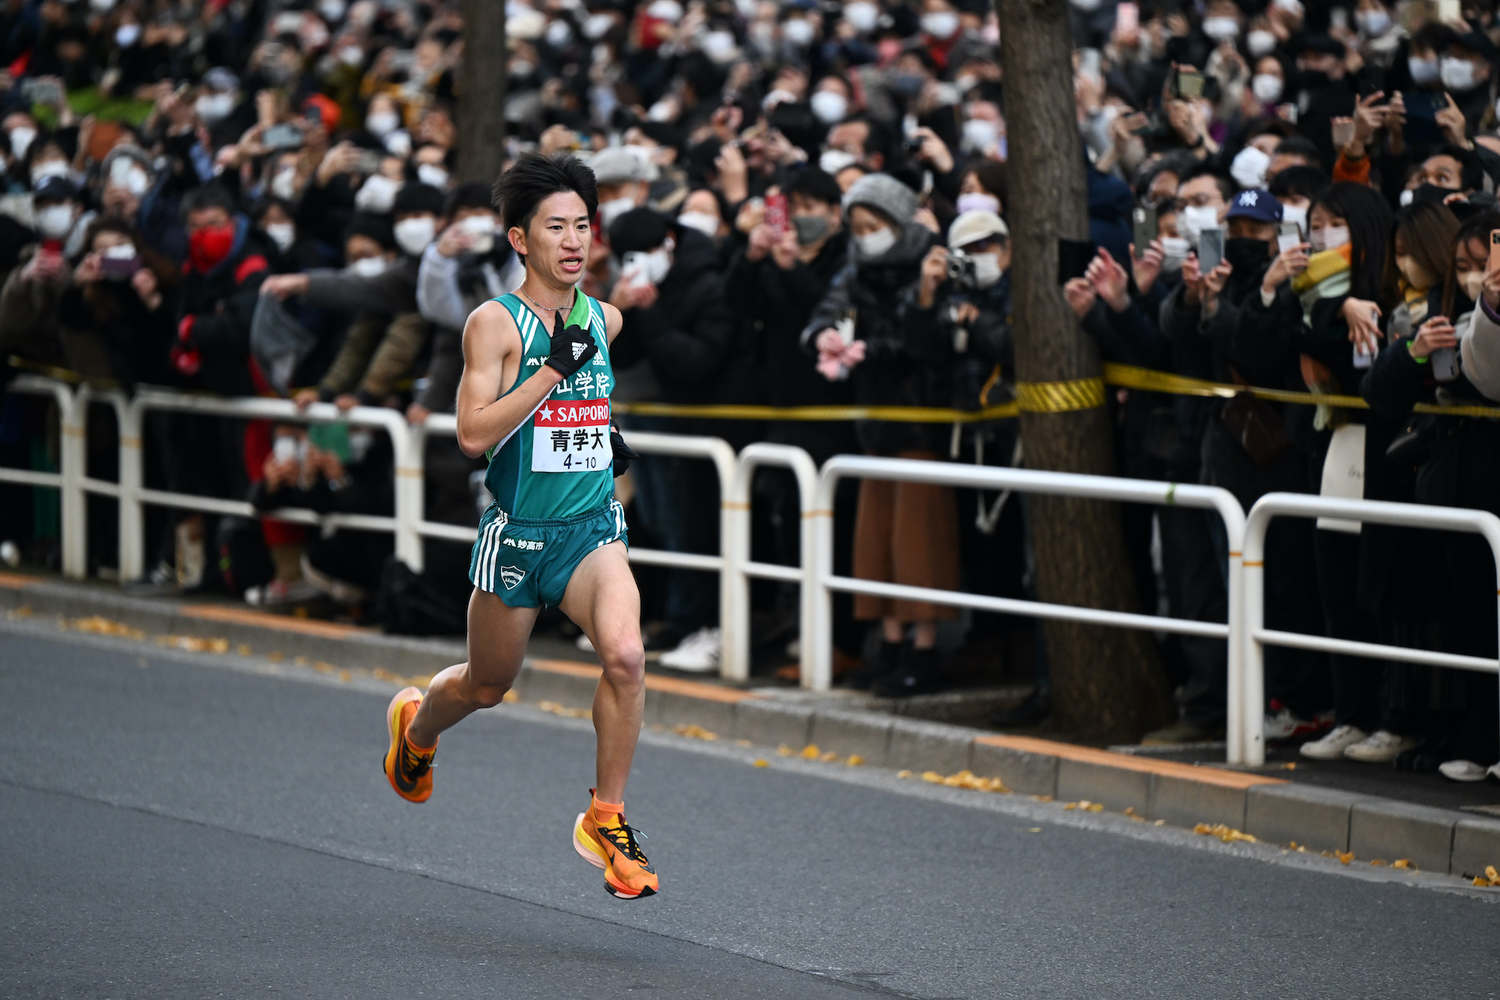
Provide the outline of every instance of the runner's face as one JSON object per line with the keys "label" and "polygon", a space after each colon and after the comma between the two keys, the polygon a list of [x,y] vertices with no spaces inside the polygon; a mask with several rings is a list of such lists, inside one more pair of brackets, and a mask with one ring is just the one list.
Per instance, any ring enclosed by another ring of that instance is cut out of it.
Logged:
{"label": "runner's face", "polygon": [[592,233],[587,209],[583,200],[577,193],[569,191],[552,194],[540,202],[527,231],[523,234],[518,227],[511,230],[512,245],[518,252],[526,255],[527,271],[551,286],[570,287],[577,284],[583,276],[592,242]]}

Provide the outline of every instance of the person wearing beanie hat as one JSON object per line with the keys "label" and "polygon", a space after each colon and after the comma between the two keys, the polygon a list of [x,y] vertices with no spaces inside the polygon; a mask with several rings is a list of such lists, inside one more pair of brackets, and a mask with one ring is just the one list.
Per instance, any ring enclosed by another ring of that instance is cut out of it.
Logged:
{"label": "person wearing beanie hat", "polygon": [[[931,395],[931,370],[948,359],[945,347],[913,337],[901,322],[902,304],[911,296],[937,234],[913,220],[919,204],[915,192],[887,174],[870,174],[852,183],[841,203],[853,246],[850,263],[815,310],[803,334],[804,345],[817,355],[816,369],[830,380],[849,380],[856,405],[948,405]],[[854,576],[944,590],[959,586],[957,511],[955,493],[947,487],[868,480],[861,482],[856,519]],[[954,618],[954,609],[928,603],[856,595],[855,619],[877,623],[880,651],[850,678],[855,687],[869,687],[879,682],[884,692],[898,697],[936,689],[943,684],[936,648],[936,623]],[[932,429],[919,425],[864,420],[855,425],[860,447],[870,454],[937,459],[941,445]]]}

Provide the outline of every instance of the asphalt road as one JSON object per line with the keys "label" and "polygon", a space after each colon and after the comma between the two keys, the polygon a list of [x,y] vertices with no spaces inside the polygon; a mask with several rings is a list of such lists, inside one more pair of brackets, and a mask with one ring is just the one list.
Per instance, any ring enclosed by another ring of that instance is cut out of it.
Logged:
{"label": "asphalt road", "polygon": [[627,810],[664,880],[661,896],[632,903],[613,899],[568,843],[572,818],[587,802],[593,742],[588,724],[513,705],[472,719],[443,737],[434,799],[418,808],[395,798],[379,769],[388,685],[239,659],[0,623],[0,684],[7,716],[0,737],[0,997],[525,997],[624,996],[697,998],[958,997],[1475,997],[1500,995],[1493,953],[1500,917],[1496,898],[1445,877],[1350,867],[1261,845],[1231,845],[1106,814],[1064,812],[1058,805],[899,781],[892,773],[769,757],[770,767],[751,766],[759,751],[648,733],[639,754]]}

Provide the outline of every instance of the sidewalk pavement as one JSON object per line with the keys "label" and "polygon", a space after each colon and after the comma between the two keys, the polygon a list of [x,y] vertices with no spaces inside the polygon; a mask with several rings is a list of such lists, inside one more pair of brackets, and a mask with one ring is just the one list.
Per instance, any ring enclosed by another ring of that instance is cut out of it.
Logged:
{"label": "sidewalk pavement", "polygon": [[[1500,784],[1436,789],[1441,780],[1360,765],[1349,768],[1297,763],[1284,753],[1260,770],[1235,769],[1139,751],[1108,750],[891,714],[889,703],[843,691],[820,694],[776,687],[751,688],[648,671],[646,722],[696,738],[738,740],[779,753],[898,770],[916,780],[1019,794],[1065,803],[1064,808],[1108,809],[1225,838],[1248,836],[1273,844],[1338,855],[1346,863],[1395,864],[1471,878],[1500,863]],[[285,659],[325,671],[359,671],[396,684],[424,684],[433,672],[465,657],[462,640],[397,637],[364,627],[306,619],[202,599],[130,596],[111,586],[0,572],[0,610],[12,618],[53,619],[74,629],[166,642],[207,651]],[[514,691],[515,699],[562,714],[587,715],[599,675],[593,664],[559,658],[529,658]],[[1204,746],[1203,758],[1223,751]]]}

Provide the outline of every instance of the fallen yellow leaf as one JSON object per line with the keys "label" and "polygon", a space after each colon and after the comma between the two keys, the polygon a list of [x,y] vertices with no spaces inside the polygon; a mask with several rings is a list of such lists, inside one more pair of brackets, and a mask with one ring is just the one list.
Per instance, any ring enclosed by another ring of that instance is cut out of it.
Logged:
{"label": "fallen yellow leaf", "polygon": [[252,649],[248,644],[242,643],[236,647],[237,654],[241,656],[247,656],[251,655]]}
{"label": "fallen yellow leaf", "polygon": [[1043,832],[1043,828],[1039,827],[1033,827],[1028,829],[1028,832],[1033,833],[1039,833]]}
{"label": "fallen yellow leaf", "polygon": [[864,759],[859,754],[854,754],[849,756],[846,763],[850,766],[859,766],[864,763]]}
{"label": "fallen yellow leaf", "polygon": [[922,773],[921,777],[924,782],[942,784],[945,778],[937,772],[929,770]]}
{"label": "fallen yellow leaf", "polygon": [[913,776],[913,772],[908,769],[903,769],[897,772],[898,779],[909,779]]}
{"label": "fallen yellow leaf", "polygon": [[1485,874],[1492,882],[1500,882],[1500,871],[1498,871],[1494,865],[1488,865],[1485,869]]}
{"label": "fallen yellow leaf", "polygon": [[770,766],[768,762],[765,758],[757,758],[753,763],[753,767],[762,768]]}
{"label": "fallen yellow leaf", "polygon": [[1101,803],[1090,803],[1087,808],[1091,812],[1099,812],[1103,811],[1104,807]]}
{"label": "fallen yellow leaf", "polygon": [[1065,811],[1072,811],[1078,808],[1078,802],[1069,802],[1065,803],[1063,807]]}
{"label": "fallen yellow leaf", "polygon": [[827,751],[818,756],[819,761],[827,763],[835,761],[839,759],[839,755],[833,751]]}
{"label": "fallen yellow leaf", "polygon": [[1342,864],[1349,865],[1355,857],[1353,852],[1339,852],[1335,855]]}
{"label": "fallen yellow leaf", "polygon": [[819,747],[815,744],[808,744],[801,752],[801,757],[808,760],[815,760],[819,758],[821,751]]}
{"label": "fallen yellow leaf", "polygon": [[1371,859],[1370,865],[1376,867],[1385,867],[1388,863],[1382,859]]}
{"label": "fallen yellow leaf", "polygon": [[790,756],[794,753],[793,749],[785,745],[781,745],[776,749],[779,756]]}

